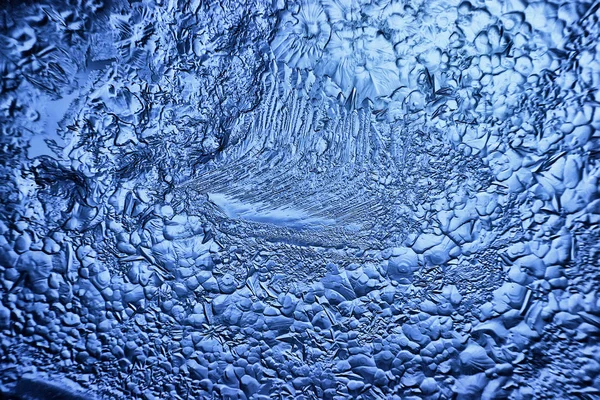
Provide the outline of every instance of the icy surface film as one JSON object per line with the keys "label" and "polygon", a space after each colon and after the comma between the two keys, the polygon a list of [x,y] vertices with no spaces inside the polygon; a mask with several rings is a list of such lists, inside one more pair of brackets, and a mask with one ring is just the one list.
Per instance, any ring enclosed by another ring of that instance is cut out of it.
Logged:
{"label": "icy surface film", "polygon": [[13,1],[0,5],[0,398],[13,399],[600,399],[600,43],[600,2],[589,0],[300,0],[141,0]]}

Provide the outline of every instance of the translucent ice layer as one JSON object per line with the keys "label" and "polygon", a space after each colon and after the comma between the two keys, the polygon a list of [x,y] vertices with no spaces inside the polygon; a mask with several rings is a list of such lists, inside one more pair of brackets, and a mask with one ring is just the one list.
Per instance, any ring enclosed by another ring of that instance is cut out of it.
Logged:
{"label": "translucent ice layer", "polygon": [[600,3],[592,1],[471,0],[133,1],[39,1],[0,5],[0,398],[17,399],[592,399],[600,397]]}

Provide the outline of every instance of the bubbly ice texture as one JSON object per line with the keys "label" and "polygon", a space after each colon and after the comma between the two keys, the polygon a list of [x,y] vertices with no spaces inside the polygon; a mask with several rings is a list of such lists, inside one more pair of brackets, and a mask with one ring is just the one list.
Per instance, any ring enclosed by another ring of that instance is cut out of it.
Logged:
{"label": "bubbly ice texture", "polygon": [[598,295],[600,259],[600,109],[599,3],[591,1],[466,0],[164,1],[42,1],[0,5],[0,295],[0,397],[12,399],[273,399],[492,399],[597,398],[600,394],[600,301]]}

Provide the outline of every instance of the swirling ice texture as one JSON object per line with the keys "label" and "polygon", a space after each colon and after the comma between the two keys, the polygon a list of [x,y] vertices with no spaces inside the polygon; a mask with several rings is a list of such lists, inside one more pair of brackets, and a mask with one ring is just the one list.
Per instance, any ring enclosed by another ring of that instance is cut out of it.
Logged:
{"label": "swirling ice texture", "polygon": [[600,244],[599,142],[600,114],[599,3],[591,1],[407,1],[146,1],[138,2],[89,0],[76,2],[36,1],[1,5],[0,61],[0,394],[9,399],[182,399],[191,398],[254,399],[493,399],[596,398],[600,396],[600,301],[598,295]]}

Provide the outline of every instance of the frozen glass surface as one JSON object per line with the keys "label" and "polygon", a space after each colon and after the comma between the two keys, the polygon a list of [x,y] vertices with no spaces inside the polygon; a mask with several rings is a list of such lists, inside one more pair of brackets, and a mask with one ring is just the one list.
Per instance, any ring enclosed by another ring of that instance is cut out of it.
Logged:
{"label": "frozen glass surface", "polygon": [[600,2],[584,0],[300,0],[69,0],[11,1],[0,3],[0,399],[465,399],[599,399],[600,392]]}

